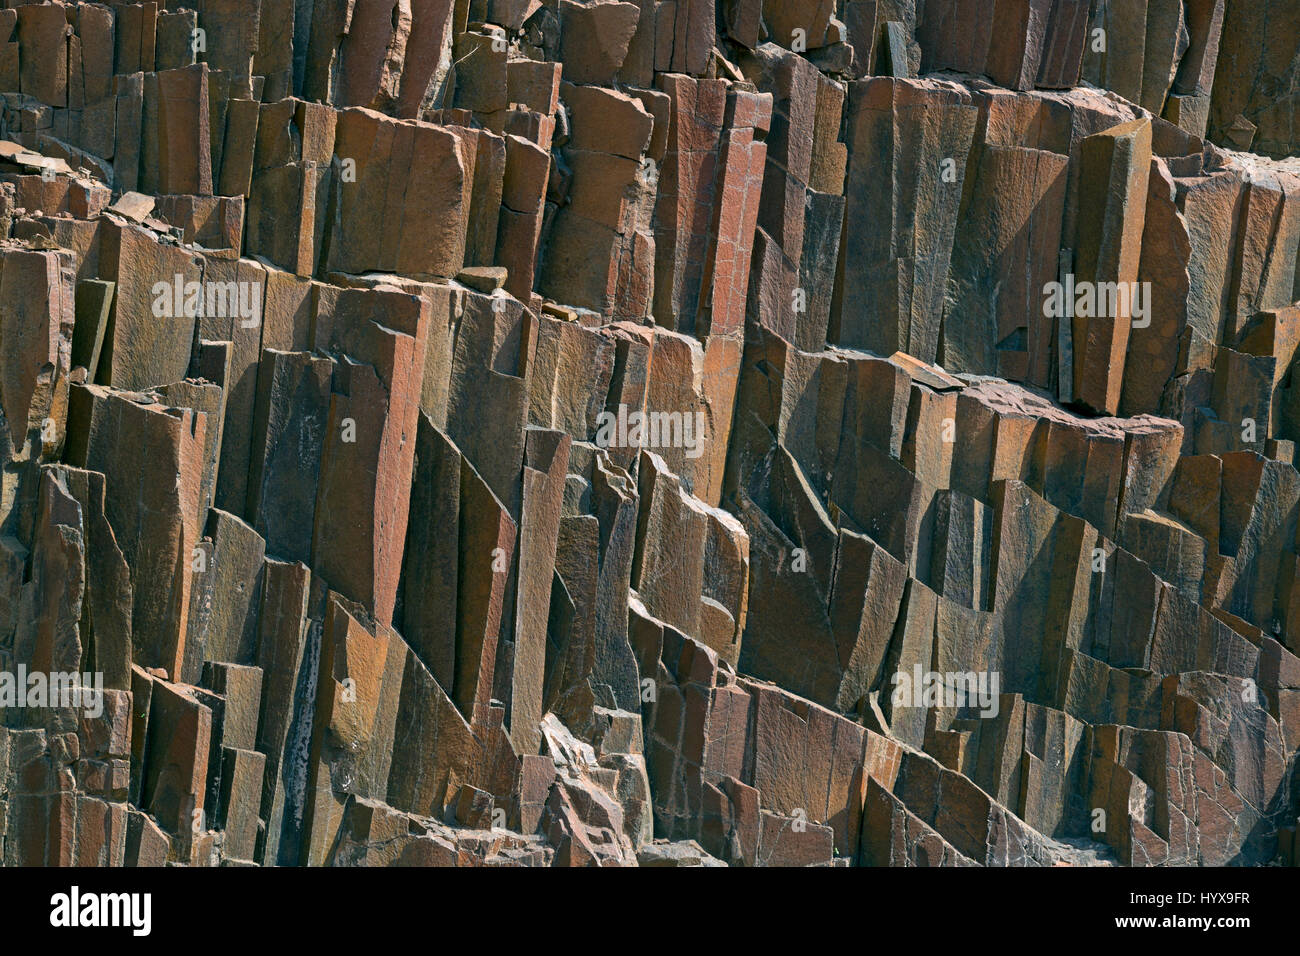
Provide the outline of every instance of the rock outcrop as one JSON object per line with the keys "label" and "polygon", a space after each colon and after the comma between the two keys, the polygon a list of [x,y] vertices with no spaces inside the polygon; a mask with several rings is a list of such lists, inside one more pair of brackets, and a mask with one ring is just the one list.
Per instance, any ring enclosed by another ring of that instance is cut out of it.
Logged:
{"label": "rock outcrop", "polygon": [[1256,865],[1298,862],[1300,711],[1300,0],[427,0],[196,0],[196,4],[20,2],[0,11],[0,865],[101,866],[787,866]]}

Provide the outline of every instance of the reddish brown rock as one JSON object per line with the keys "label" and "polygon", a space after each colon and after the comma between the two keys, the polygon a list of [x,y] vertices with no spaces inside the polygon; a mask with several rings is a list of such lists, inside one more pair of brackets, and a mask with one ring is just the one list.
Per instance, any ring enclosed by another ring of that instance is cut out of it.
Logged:
{"label": "reddish brown rock", "polygon": [[1131,302],[1125,305],[1122,294],[1102,307],[1100,300],[1103,289],[1117,287],[1133,291],[1137,279],[1150,164],[1149,123],[1135,123],[1086,138],[1083,145],[1083,177],[1081,183],[1081,211],[1075,272],[1077,281],[1091,283],[1094,299],[1090,315],[1079,315],[1079,299],[1072,313],[1074,400],[1101,412],[1117,412],[1122,387],[1123,361],[1133,320]]}
{"label": "reddish brown rock", "polygon": [[[199,501],[206,416],[183,409],[170,409],[133,393],[117,393],[98,386],[77,386],[71,396],[69,462],[106,475],[105,512],[131,569],[134,597],[132,632],[135,662],[165,669],[169,675],[179,675],[184,657],[188,622],[191,564],[198,541]],[[137,455],[144,455],[166,469],[167,481],[158,481],[139,469]]]}

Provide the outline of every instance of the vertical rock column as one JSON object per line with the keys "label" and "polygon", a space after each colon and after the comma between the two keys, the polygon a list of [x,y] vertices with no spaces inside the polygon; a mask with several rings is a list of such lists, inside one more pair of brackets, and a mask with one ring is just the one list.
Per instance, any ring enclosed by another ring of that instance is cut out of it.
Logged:
{"label": "vertical rock column", "polygon": [[[1115,414],[1118,410],[1131,322],[1129,294],[1137,281],[1151,160],[1151,122],[1143,119],[1085,138],[1082,147],[1078,240],[1075,275],[1077,283],[1091,283],[1095,294],[1091,316],[1075,316],[1072,325],[1075,400],[1099,412]],[[1102,283],[1120,285],[1114,298],[1103,294]],[[1105,313],[1113,302],[1115,315]]]}

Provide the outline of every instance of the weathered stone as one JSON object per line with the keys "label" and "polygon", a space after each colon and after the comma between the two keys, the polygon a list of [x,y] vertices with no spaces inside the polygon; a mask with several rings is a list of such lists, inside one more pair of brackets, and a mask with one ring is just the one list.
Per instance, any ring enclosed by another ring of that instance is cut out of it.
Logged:
{"label": "weathered stone", "polygon": [[[849,164],[846,185],[845,238],[829,332],[830,340],[845,346],[864,348],[886,355],[901,350],[929,362],[937,355],[940,317],[960,199],[977,112],[965,90],[939,81],[861,80],[850,86],[848,113]],[[878,156],[895,170],[891,177],[882,178],[873,173]],[[868,321],[869,303],[884,304],[884,321]],[[907,184],[906,200],[889,184],[896,179]],[[857,228],[868,221],[889,223],[888,229]],[[944,175],[945,160],[950,161],[952,175]]]}

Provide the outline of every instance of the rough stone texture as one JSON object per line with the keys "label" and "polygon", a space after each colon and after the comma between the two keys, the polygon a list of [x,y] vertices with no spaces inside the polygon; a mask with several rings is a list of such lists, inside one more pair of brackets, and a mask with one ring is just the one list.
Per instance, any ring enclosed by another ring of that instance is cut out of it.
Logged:
{"label": "rough stone texture", "polygon": [[[1251,865],[1295,862],[1300,731],[1300,330],[1300,156],[1296,0],[348,0],[204,0],[196,4],[13,3],[0,13],[0,674],[48,674],[59,698],[40,708],[0,700],[0,860],[4,865],[763,866]],[[78,706],[102,676],[102,709]]]}

